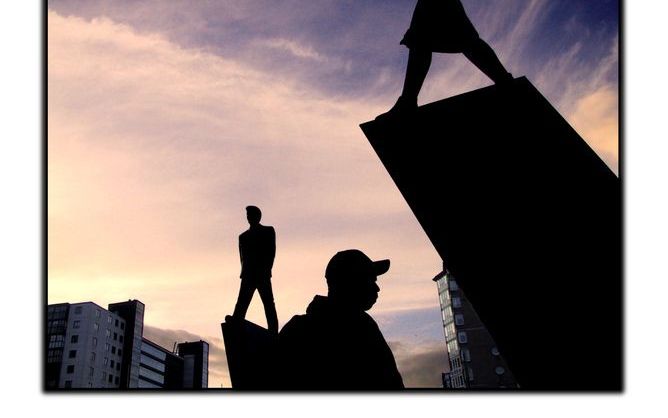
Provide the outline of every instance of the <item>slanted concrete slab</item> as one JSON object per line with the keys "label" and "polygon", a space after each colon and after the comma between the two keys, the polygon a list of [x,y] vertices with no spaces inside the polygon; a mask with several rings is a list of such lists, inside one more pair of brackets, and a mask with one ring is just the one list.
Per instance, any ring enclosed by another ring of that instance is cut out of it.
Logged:
{"label": "slanted concrete slab", "polygon": [[497,343],[522,388],[544,390],[620,390],[622,385],[621,181],[525,77],[503,88],[492,86],[420,107],[414,115],[375,120],[360,126],[449,270],[453,273]]}

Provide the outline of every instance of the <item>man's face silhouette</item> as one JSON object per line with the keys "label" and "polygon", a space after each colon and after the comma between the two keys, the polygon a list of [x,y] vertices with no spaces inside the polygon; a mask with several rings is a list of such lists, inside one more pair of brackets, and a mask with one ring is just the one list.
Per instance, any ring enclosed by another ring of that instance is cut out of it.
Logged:
{"label": "man's face silhouette", "polygon": [[368,310],[376,303],[380,289],[377,283],[377,276],[370,276],[364,280],[360,280],[360,306],[364,311]]}
{"label": "man's face silhouette", "polygon": [[257,212],[253,211],[247,211],[247,218],[248,222],[251,226],[259,224],[261,217]]}
{"label": "man's face silhouette", "polygon": [[363,311],[367,311],[376,303],[380,289],[377,284],[377,276],[368,274],[356,277],[352,277],[348,280],[343,281],[336,287],[335,291],[341,300],[348,308],[355,309],[359,309]]}

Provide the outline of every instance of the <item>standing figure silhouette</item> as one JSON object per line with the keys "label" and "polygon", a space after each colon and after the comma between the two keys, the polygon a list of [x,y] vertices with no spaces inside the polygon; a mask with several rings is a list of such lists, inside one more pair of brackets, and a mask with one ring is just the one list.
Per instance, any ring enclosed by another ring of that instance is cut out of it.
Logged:
{"label": "standing figure silhouette", "polygon": [[514,78],[504,67],[491,47],[481,38],[466,14],[460,0],[418,0],[413,15],[409,28],[400,43],[409,48],[409,54],[403,89],[400,97],[388,114],[399,112],[415,110],[417,106],[417,98],[430,67],[433,52],[446,53],[462,53],[485,74],[496,83],[501,83],[510,81]]}
{"label": "standing figure silhouette", "polygon": [[264,306],[268,329],[273,333],[278,333],[278,322],[271,283],[272,271],[276,251],[275,232],[273,227],[260,224],[262,214],[259,208],[254,206],[246,207],[247,217],[250,227],[239,236],[239,249],[241,264],[241,283],[238,297],[233,316],[237,319],[244,319],[256,288]]}

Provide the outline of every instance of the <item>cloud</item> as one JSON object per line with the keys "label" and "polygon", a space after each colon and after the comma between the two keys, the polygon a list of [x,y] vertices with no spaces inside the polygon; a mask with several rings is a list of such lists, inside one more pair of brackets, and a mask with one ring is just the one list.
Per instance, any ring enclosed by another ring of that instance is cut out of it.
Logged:
{"label": "cloud", "polygon": [[218,388],[222,385],[227,388],[231,387],[227,363],[227,359],[224,347],[221,338],[217,337],[202,337],[192,333],[182,330],[166,329],[145,325],[143,329],[143,337],[155,343],[168,350],[172,350],[174,343],[193,342],[203,340],[209,344],[209,388]]}
{"label": "cloud", "polygon": [[618,137],[619,133],[618,118],[618,93],[616,89],[606,85],[577,100],[576,104],[569,118],[573,126],[591,146],[597,150],[598,154],[614,172],[618,173]]}
{"label": "cloud", "polygon": [[441,373],[449,371],[447,356],[444,343],[434,343],[426,345],[414,346],[410,346],[406,343],[395,341],[388,342],[394,354],[397,366],[402,376],[405,387],[410,388],[443,388]]}
{"label": "cloud", "polygon": [[[276,226],[278,250],[273,282],[281,324],[302,311],[314,295],[326,291],[323,273],[330,256],[344,248],[361,248],[371,256],[393,259],[377,310],[425,306],[433,304],[433,284],[429,279],[442,263],[359,130],[358,123],[382,111],[382,103],[330,97],[272,73],[259,72],[241,62],[196,49],[184,49],[156,33],[144,34],[106,18],[84,19],[49,11],[48,57],[49,301],[94,299],[103,302],[136,298],[147,304],[147,320],[156,327],[186,329],[206,335],[218,335],[218,324],[233,308],[239,285],[238,234],[247,228],[243,207],[252,202],[263,209],[265,223]],[[255,297],[248,318],[264,325],[262,306]]]}
{"label": "cloud", "polygon": [[[49,4],[52,9],[92,19],[106,17],[128,25],[143,35],[159,34],[176,47],[206,51],[244,64],[245,69],[268,73],[308,90],[317,90],[331,97],[365,98],[373,106],[380,102],[379,112],[391,105],[400,91],[407,51],[397,43],[409,23],[413,2],[354,2],[289,0],[274,4],[256,0],[241,2],[229,1],[188,3],[179,1],[165,3],[149,0],[131,2],[96,0],[52,0]],[[585,120],[596,123],[590,109],[576,104],[600,88],[617,89],[617,1],[592,2],[522,0],[495,2],[468,0],[463,4],[482,37],[488,40],[507,67],[516,75],[526,75],[570,122]],[[421,98],[422,104],[489,84],[489,80],[458,54],[437,54]],[[618,151],[596,138],[585,138],[616,172]],[[583,135],[588,135],[594,128],[584,127]],[[607,116],[600,123],[607,124]]]}
{"label": "cloud", "polygon": [[289,52],[291,54],[296,57],[313,60],[317,62],[322,62],[326,61],[326,57],[316,52],[313,48],[299,44],[297,42],[282,38],[275,38],[260,41],[256,41],[258,45],[270,47]]}

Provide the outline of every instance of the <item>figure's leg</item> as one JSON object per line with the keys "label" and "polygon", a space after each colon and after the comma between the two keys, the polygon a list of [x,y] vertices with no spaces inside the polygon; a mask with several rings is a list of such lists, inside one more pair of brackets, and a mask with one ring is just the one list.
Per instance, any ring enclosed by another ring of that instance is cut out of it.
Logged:
{"label": "figure's leg", "polygon": [[278,323],[277,314],[274,301],[272,288],[270,280],[264,280],[256,286],[264,306],[267,323],[269,331],[274,333],[278,333]]}
{"label": "figure's leg", "polygon": [[417,105],[417,98],[429,70],[432,58],[432,54],[429,50],[417,48],[410,48],[403,89],[400,97],[408,103]]}
{"label": "figure's leg", "polygon": [[505,68],[493,50],[485,41],[479,38],[472,42],[463,52],[466,57],[484,73],[497,84],[513,80],[513,76]]}
{"label": "figure's leg", "polygon": [[234,311],[233,316],[238,319],[244,319],[256,288],[254,284],[249,283],[249,280],[242,279],[241,282],[238,298],[235,307]]}

